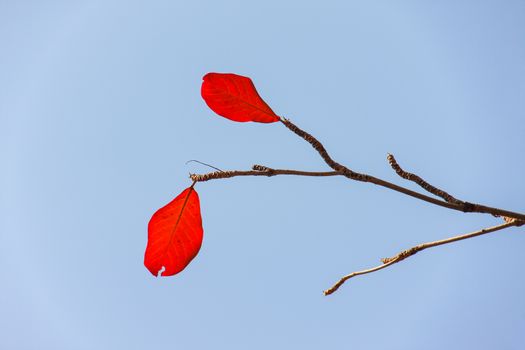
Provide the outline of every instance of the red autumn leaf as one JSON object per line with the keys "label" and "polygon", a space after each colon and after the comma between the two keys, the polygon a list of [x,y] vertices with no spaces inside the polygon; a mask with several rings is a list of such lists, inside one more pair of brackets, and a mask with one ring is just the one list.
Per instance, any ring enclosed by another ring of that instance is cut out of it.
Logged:
{"label": "red autumn leaf", "polygon": [[207,105],[216,113],[231,120],[239,122],[246,122],[251,121],[263,123],[270,123],[279,121],[280,119],[259,95],[251,79],[247,77],[229,73],[208,73],[203,77],[203,81],[201,89],[201,94]]}
{"label": "red autumn leaf", "polygon": [[203,236],[203,232],[199,198],[197,192],[191,187],[186,189],[168,204],[154,213],[148,225],[148,242],[145,253],[144,263],[148,270],[156,277],[164,266],[165,269],[160,276],[171,276],[183,270],[197,254],[201,247]]}

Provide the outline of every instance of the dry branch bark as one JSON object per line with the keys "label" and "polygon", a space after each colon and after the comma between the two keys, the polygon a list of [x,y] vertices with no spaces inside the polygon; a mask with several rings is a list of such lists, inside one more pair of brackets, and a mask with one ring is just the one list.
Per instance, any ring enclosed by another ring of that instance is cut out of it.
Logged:
{"label": "dry branch bark", "polygon": [[381,259],[383,264],[377,266],[366,270],[358,271],[354,272],[343,277],[331,287],[323,292],[325,295],[329,295],[337,291],[340,286],[353,277],[381,270],[394,264],[402,261],[409,257],[410,257],[423,250],[434,247],[459,241],[502,230],[512,226],[517,226],[521,225],[519,221],[513,218],[512,221],[499,225],[483,229],[466,234],[456,236],[441,240],[424,243],[405,250],[392,257]]}
{"label": "dry branch bark", "polygon": [[506,223],[473,232],[436,241],[421,244],[401,252],[395,256],[382,259],[383,264],[369,269],[354,272],[343,277],[330,288],[324,291],[325,296],[333,293],[350,278],[378,271],[401,261],[421,251],[426,249],[467,239],[505,229],[514,226],[522,226],[525,222],[525,214],[515,212],[460,200],[441,189],[432,185],[415,174],[407,172],[400,167],[393,155],[388,154],[387,160],[395,172],[401,177],[417,184],[424,190],[431,194],[441,198],[440,199],[423,194],[395,184],[368,174],[357,172],[335,161],[329,154],[323,144],[310,134],[300,128],[287,119],[281,117],[280,121],[291,131],[309,143],[319,154],[324,161],[333,171],[317,172],[283,169],[275,169],[261,165],[254,165],[251,170],[217,171],[205,174],[189,174],[194,183],[240,176],[264,176],[291,175],[316,177],[337,176],[342,176],[355,181],[372,183],[435,205],[463,212],[473,212],[487,214],[503,218]]}

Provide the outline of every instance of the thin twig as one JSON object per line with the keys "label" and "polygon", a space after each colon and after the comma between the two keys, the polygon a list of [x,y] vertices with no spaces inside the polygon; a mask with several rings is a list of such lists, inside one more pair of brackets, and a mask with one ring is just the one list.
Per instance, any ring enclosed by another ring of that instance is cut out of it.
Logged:
{"label": "thin twig", "polygon": [[370,269],[354,272],[343,277],[331,287],[323,292],[326,296],[333,293],[349,279],[359,275],[367,274],[373,272],[378,271],[401,261],[425,249],[451,243],[501,230],[513,226],[519,226],[524,223],[514,219],[499,225],[487,228],[466,234],[456,236],[441,240],[424,243],[403,251],[392,257],[382,259],[383,264]]}
{"label": "thin twig", "polygon": [[372,183],[439,206],[464,212],[474,212],[485,213],[503,217],[505,223],[500,225],[445,239],[421,244],[401,252],[394,257],[382,259],[383,264],[369,269],[354,272],[343,277],[330,288],[324,291],[325,296],[333,293],[350,278],[378,271],[401,261],[425,249],[458,241],[501,230],[511,226],[520,226],[525,224],[525,214],[517,213],[505,210],[462,201],[457,199],[446,192],[430,184],[417,175],[404,171],[398,164],[393,155],[388,156],[389,163],[399,176],[414,182],[430,193],[442,198],[444,200],[437,199],[364,173],[358,173],[333,160],[324,147],[316,138],[301,129],[287,119],[281,117],[281,122],[290,130],[308,142],[317,151],[328,166],[335,171],[325,172],[316,172],[282,169],[275,169],[260,165],[254,165],[250,171],[223,171],[214,167],[218,171],[205,174],[189,174],[193,182],[192,187],[198,182],[242,176],[261,176],[292,175],[317,177],[328,176],[344,176],[353,180]]}
{"label": "thin twig", "polygon": [[457,199],[451,195],[444,191],[430,184],[417,175],[403,170],[397,162],[393,154],[388,154],[387,159],[389,163],[395,172],[401,177],[410,181],[413,181],[425,190],[433,194],[442,198],[447,202],[463,206],[464,202]]}
{"label": "thin twig", "polygon": [[190,180],[197,182],[202,182],[211,180],[216,179],[222,179],[240,176],[265,176],[269,177],[279,175],[287,175],[310,176],[314,177],[331,176],[340,176],[341,174],[335,171],[323,172],[317,172],[303,171],[283,169],[275,169],[259,165],[254,165],[250,171],[221,171],[213,172],[205,174],[190,174]]}
{"label": "thin twig", "polygon": [[311,144],[314,149],[318,152],[328,166],[334,170],[338,172],[351,179],[364,182],[371,182],[371,176],[366,174],[357,173],[342,165],[333,160],[328,153],[323,145],[313,136],[300,128],[287,119],[281,118],[281,122],[290,130]]}
{"label": "thin twig", "polygon": [[337,172],[350,179],[363,182],[369,182],[404,194],[442,207],[464,212],[474,212],[491,214],[497,216],[504,216],[514,218],[525,222],[525,214],[518,213],[505,210],[467,202],[451,203],[413,191],[407,188],[400,186],[370,175],[356,172],[338,163],[332,159],[322,144],[314,137],[297,126],[287,119],[281,117],[281,122],[290,130],[312,145],[312,146],[320,155],[328,166]]}

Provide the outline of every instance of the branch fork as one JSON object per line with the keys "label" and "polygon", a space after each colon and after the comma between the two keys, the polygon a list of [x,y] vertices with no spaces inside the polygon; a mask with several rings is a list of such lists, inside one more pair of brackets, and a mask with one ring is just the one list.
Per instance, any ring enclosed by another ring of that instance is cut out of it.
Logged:
{"label": "branch fork", "polygon": [[333,171],[315,172],[285,169],[276,169],[261,165],[253,165],[252,170],[245,170],[217,171],[205,174],[190,174],[190,179],[195,183],[218,179],[223,179],[241,176],[265,176],[270,177],[284,175],[309,176],[315,177],[336,176],[342,176],[355,181],[372,183],[420,200],[439,206],[458,211],[488,214],[503,218],[504,223],[499,225],[460,235],[436,241],[420,244],[403,251],[394,256],[381,259],[382,264],[369,269],[354,272],[343,277],[331,287],[323,292],[326,296],[333,293],[349,279],[358,276],[378,271],[409,258],[422,250],[502,230],[514,226],[518,227],[525,224],[525,214],[469,202],[458,199],[441,189],[432,185],[417,175],[403,170],[393,155],[388,153],[387,160],[394,171],[402,178],[415,183],[432,196],[417,192],[381,179],[368,174],[357,172],[333,160],[320,141],[294,124],[290,120],[281,117],[280,122],[291,131],[309,143]]}

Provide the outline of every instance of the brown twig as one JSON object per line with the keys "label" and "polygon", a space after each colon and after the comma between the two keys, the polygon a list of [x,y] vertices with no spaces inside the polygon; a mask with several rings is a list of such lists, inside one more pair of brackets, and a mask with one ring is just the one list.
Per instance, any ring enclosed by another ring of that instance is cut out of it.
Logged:
{"label": "brown twig", "polygon": [[350,179],[365,182],[369,182],[404,194],[442,207],[464,212],[474,212],[491,214],[495,216],[504,216],[514,218],[525,222],[525,214],[518,213],[505,210],[467,202],[453,203],[441,200],[413,191],[409,189],[389,182],[372,176],[367,174],[356,172],[338,163],[332,159],[324,147],[315,137],[304,131],[287,119],[281,117],[281,122],[290,130],[312,145],[312,146],[320,155],[328,166],[337,172]]}
{"label": "brown twig", "polygon": [[462,205],[465,203],[457,199],[451,195],[444,191],[430,184],[417,175],[407,172],[400,167],[395,158],[393,154],[388,154],[387,159],[389,163],[395,172],[401,177],[410,181],[413,181],[425,190],[433,194],[442,198],[447,202],[452,203],[458,205]]}
{"label": "brown twig", "polygon": [[519,226],[524,223],[514,219],[499,225],[473,232],[436,241],[424,243],[403,251],[392,257],[382,259],[383,264],[369,269],[354,272],[343,277],[331,287],[323,292],[325,295],[329,295],[333,293],[349,279],[353,277],[370,273],[383,269],[401,261],[423,250],[430,248],[463,240],[501,230],[513,226]]}
{"label": "brown twig", "polygon": [[242,176],[261,176],[292,175],[317,177],[330,176],[344,176],[350,179],[363,182],[369,182],[439,206],[464,212],[474,212],[491,214],[495,216],[501,216],[506,220],[504,224],[457,236],[437,241],[430,242],[418,245],[402,252],[393,257],[382,259],[383,264],[369,269],[354,272],[343,277],[330,288],[324,291],[325,296],[333,293],[350,278],[378,271],[401,261],[425,249],[458,241],[501,230],[511,226],[520,226],[525,224],[525,214],[517,213],[497,208],[461,201],[444,191],[430,184],[417,175],[404,171],[398,164],[393,155],[388,155],[388,161],[397,174],[403,178],[414,182],[430,193],[442,198],[443,200],[438,199],[363,173],[356,172],[333,160],[324,147],[316,138],[301,129],[287,119],[281,118],[281,122],[290,130],[308,142],[317,151],[328,166],[335,171],[325,172],[316,172],[282,169],[275,169],[260,165],[254,165],[250,171],[217,171],[205,174],[189,174],[193,182],[192,187],[198,182]]}
{"label": "brown twig", "polygon": [[314,149],[318,152],[328,166],[334,170],[338,172],[351,179],[364,182],[371,182],[371,176],[366,174],[357,173],[342,165],[333,160],[328,153],[323,145],[314,137],[310,134],[303,130],[298,127],[289,120],[281,117],[281,122],[290,130],[311,144]]}
{"label": "brown twig", "polygon": [[260,165],[254,165],[250,171],[218,171],[205,174],[190,174],[190,179],[195,182],[202,182],[217,179],[222,179],[240,176],[265,176],[269,177],[279,175],[287,175],[310,176],[314,177],[333,176],[342,175],[336,171],[322,172],[316,172],[281,169],[275,169]]}

